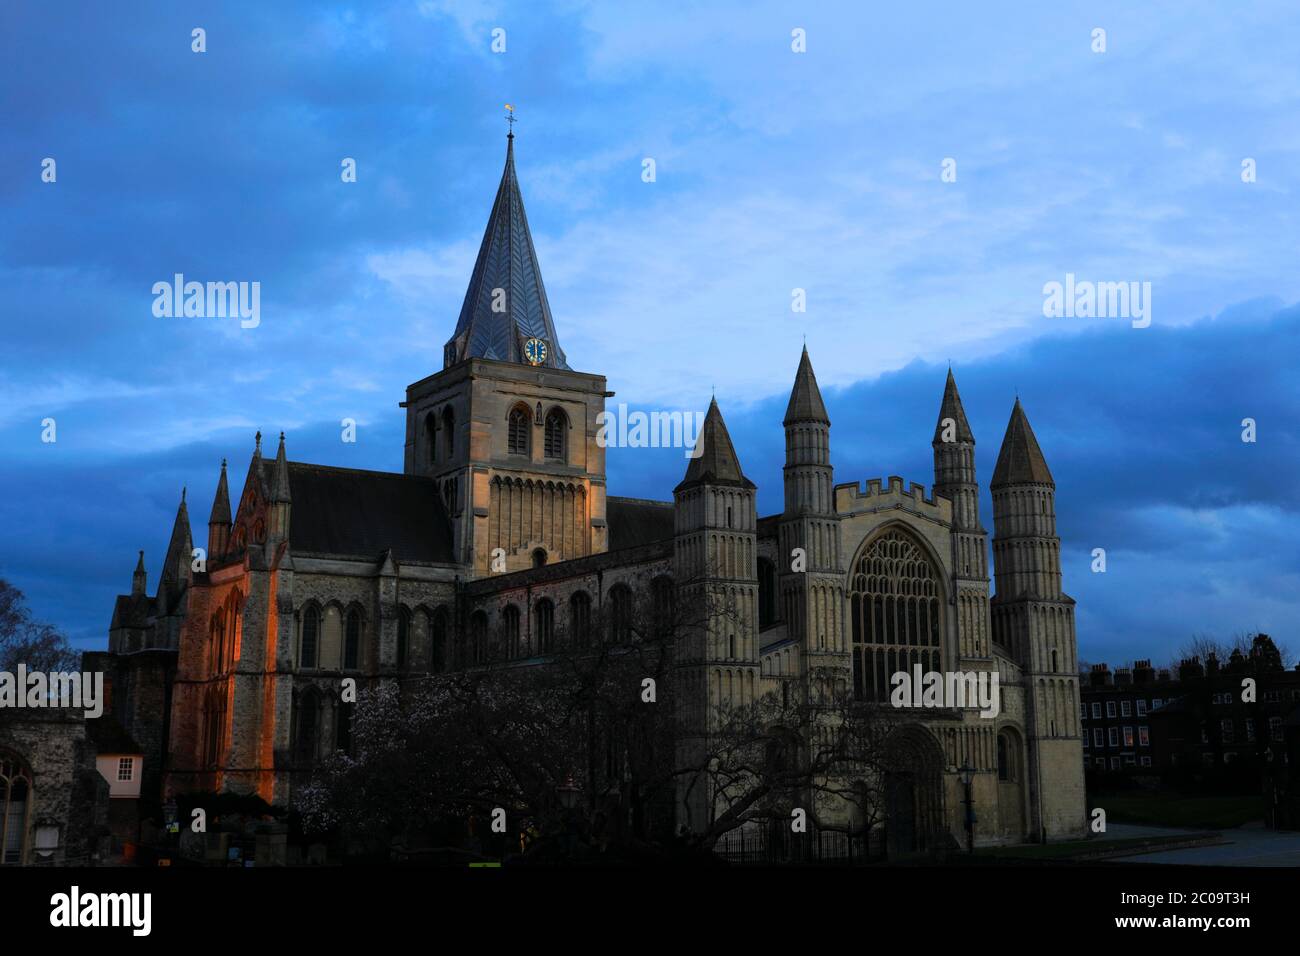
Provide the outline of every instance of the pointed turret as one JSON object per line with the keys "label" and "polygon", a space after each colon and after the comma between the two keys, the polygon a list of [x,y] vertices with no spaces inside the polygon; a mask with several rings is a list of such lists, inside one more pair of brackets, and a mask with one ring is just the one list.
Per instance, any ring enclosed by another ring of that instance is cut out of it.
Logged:
{"label": "pointed turret", "polygon": [[[949,368],[932,443],[934,455],[935,492],[954,501],[954,526],[960,529],[983,534],[978,515],[979,499],[975,461],[975,439],[964,409],[951,367]],[[979,577],[983,577],[983,554],[976,563]],[[970,563],[970,559],[965,559],[959,565]]]}
{"label": "pointed turret", "polygon": [[186,501],[186,490],[183,489],[164,563],[159,584],[159,597],[166,592],[169,597],[174,597],[191,582],[192,536]]}
{"label": "pointed turret", "polygon": [[275,465],[270,500],[274,502],[291,502],[289,475],[286,452],[284,432],[281,432]]}
{"label": "pointed turret", "polygon": [[143,550],[140,550],[137,565],[133,573],[132,582],[132,596],[142,596],[146,594],[147,584],[147,574],[143,559]]}
{"label": "pointed turret", "polygon": [[[797,571],[791,561],[779,562],[781,614],[788,638],[800,644],[798,657],[806,702],[825,701],[835,686],[846,686],[853,676],[843,622],[844,573],[840,555],[841,527],[835,505],[830,450],[830,423],[815,377],[806,345],[802,353],[783,423],[785,435],[784,508],[778,527],[778,554],[805,556]],[[775,607],[770,620],[760,622],[765,626],[777,623]]]}
{"label": "pointed turret", "polygon": [[563,351],[559,345],[527,220],[515,170],[512,132],[509,137],[504,171],[454,333],[444,350],[444,368],[474,357],[568,369]]}
{"label": "pointed turret", "polygon": [[701,432],[683,480],[675,490],[680,490],[700,484],[723,485],[735,485],[750,488],[756,487],[744,475],[715,397],[711,402]]}
{"label": "pointed turret", "polygon": [[956,442],[969,442],[974,445],[975,440],[963,407],[952,370],[949,368],[934,437],[932,444]]}
{"label": "pointed turret", "polygon": [[1019,484],[1037,484],[1054,486],[1054,481],[1019,399],[1017,397],[1005,434],[991,484],[991,488]]}
{"label": "pointed turret", "polygon": [[255,447],[244,483],[244,491],[246,495],[249,489],[253,489],[259,497],[265,500],[269,500],[269,488],[267,483],[261,447],[262,434],[259,430],[255,435]]}
{"label": "pointed turret", "polygon": [[800,422],[809,422],[830,425],[830,421],[825,408],[810,360],[806,345],[803,350],[789,401],[783,422],[785,426]]}
{"label": "pointed turret", "polygon": [[951,548],[954,593],[959,605],[965,609],[957,619],[958,649],[963,658],[989,658],[992,652],[987,628],[981,623],[987,619],[989,602],[988,555],[988,539],[980,519],[980,495],[975,462],[975,438],[966,416],[953,373],[949,367],[932,444],[936,495],[949,499],[953,505]]}
{"label": "pointed turret", "polygon": [[270,492],[271,512],[271,536],[284,538],[288,536],[291,504],[290,483],[284,433],[281,432],[273,473]]}
{"label": "pointed turret", "polygon": [[223,457],[219,479],[208,524],[209,529],[208,542],[208,559],[213,560],[221,557],[226,553],[232,521],[227,480],[227,462]]}
{"label": "pointed turret", "polygon": [[1055,524],[1055,483],[1018,398],[1016,399],[991,484],[995,530],[994,559],[997,599],[1001,605],[1020,599],[1059,600],[1063,598],[1061,583],[1060,546]]}

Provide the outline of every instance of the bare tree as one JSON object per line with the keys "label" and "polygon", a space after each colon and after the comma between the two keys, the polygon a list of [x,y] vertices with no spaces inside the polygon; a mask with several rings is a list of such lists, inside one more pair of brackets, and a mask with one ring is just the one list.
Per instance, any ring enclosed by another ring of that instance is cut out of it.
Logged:
{"label": "bare tree", "polygon": [[[688,845],[707,851],[735,829],[789,822],[792,808],[803,808],[813,826],[857,836],[879,823],[884,811],[883,779],[888,771],[896,711],[852,700],[846,688],[811,699],[800,680],[793,694],[766,694],[747,705],[707,710],[680,697],[679,676],[703,634],[737,618],[737,611],[706,589],[676,586],[662,578],[638,581],[591,612],[590,619],[554,629],[547,648],[514,646],[516,633],[498,632],[473,665],[363,692],[358,701],[351,754],[339,753],[325,763],[295,802],[309,828],[341,827],[382,839],[450,820],[485,820],[504,809],[510,831],[532,834],[531,851],[563,844],[568,856],[622,847]],[[462,634],[456,642],[463,663],[471,637]],[[686,821],[687,834],[673,834],[675,821]]]}
{"label": "bare tree", "polygon": [[58,672],[76,670],[81,656],[72,647],[65,636],[52,626],[33,619],[22,591],[0,578],[0,670],[13,673],[21,662],[31,671]]}

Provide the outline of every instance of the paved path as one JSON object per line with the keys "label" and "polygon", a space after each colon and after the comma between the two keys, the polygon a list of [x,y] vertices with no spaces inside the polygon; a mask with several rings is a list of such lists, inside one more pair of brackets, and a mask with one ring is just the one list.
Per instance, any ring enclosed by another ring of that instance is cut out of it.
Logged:
{"label": "paved path", "polygon": [[[1230,866],[1285,866],[1300,867],[1300,832],[1270,830],[1254,827],[1218,831],[1227,843],[1222,845],[1197,847],[1111,858],[1129,863]],[[1108,827],[1103,839],[1120,839],[1143,836],[1176,835],[1198,832],[1194,830],[1115,824]]]}

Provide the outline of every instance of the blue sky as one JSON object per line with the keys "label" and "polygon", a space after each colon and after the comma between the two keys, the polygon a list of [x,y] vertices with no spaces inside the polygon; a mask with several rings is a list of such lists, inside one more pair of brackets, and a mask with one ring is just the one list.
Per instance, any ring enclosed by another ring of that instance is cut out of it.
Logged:
{"label": "blue sky", "polygon": [[[137,548],[145,549],[153,587],[183,484],[201,540],[221,457],[242,480],[255,431],[287,432],[291,458],[357,467],[401,469],[403,388],[440,367],[502,166],[505,102],[518,106],[518,168],[559,337],[572,367],[606,374],[618,400],[640,407],[703,409],[714,386],[764,514],[780,509],[781,413],[805,335],[830,410],[837,481],[892,475],[932,483],[929,443],[950,359],[977,437],[980,475],[986,482],[1018,391],[1056,476],[1066,589],[1079,601],[1080,656],[1089,660],[1169,659],[1189,636],[1263,630],[1300,651],[1300,388],[1293,370],[1300,342],[1298,25],[1291,4],[1123,3],[871,5],[599,3],[130,4],[9,2],[1,8],[0,278],[6,300],[0,370],[0,571],[83,648],[103,645],[114,594],[128,589]],[[262,322],[153,317],[151,286],[179,272],[198,280],[260,281]],[[1141,330],[1122,318],[1044,318],[1043,286],[1070,273],[1090,281],[1151,282],[1152,326]],[[611,491],[665,499],[682,471],[680,452],[611,450]],[[1088,572],[1091,548],[1108,549],[1107,574]],[[356,445],[339,442],[341,418],[360,423]],[[358,182],[340,182],[342,158],[357,159]],[[44,417],[57,419],[58,442],[40,442]],[[1258,421],[1258,442],[1239,440],[1244,417]],[[207,53],[191,52],[192,28],[207,30]],[[791,289],[806,289],[807,312],[791,312]],[[41,182],[43,158],[57,160],[57,183]],[[807,52],[791,51],[792,29],[806,30]],[[656,160],[656,182],[641,181],[644,158]],[[1093,53],[1093,29],[1106,30],[1106,52]],[[506,30],[506,52],[490,49],[496,27]],[[1241,181],[1245,158],[1255,160],[1256,182]],[[956,182],[940,178],[946,158],[956,160]]]}

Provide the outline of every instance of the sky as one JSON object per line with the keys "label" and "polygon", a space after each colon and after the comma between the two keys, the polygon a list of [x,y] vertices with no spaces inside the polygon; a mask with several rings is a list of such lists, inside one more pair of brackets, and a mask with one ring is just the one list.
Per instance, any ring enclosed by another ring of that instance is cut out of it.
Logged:
{"label": "sky", "polygon": [[[892,475],[932,485],[931,440],[949,362],[976,435],[979,478],[988,482],[1014,398],[1020,396],[1055,478],[1065,588],[1078,602],[1079,657],[1087,661],[1171,660],[1190,638],[1262,631],[1300,652],[1300,389],[1294,369],[1299,344],[1300,26],[1290,2],[981,4],[609,3],[42,3],[12,0],[0,6],[0,289],[0,574],[81,648],[104,647],[115,594],[128,591],[137,550],[144,548],[152,592],[183,486],[201,543],[222,457],[241,482],[256,432],[286,435],[291,459],[400,471],[405,386],[440,369],[504,163],[504,103],[515,105],[517,169],[559,338],[572,368],[606,375],[615,400],[637,408],[703,410],[715,392],[764,515],[781,509],[782,413],[805,340],[830,411],[837,482]],[[261,283],[260,322],[154,315],[154,282],[186,279]],[[1066,280],[1137,283],[1149,318],[1047,316],[1044,288]],[[610,493],[667,500],[685,465],[680,450],[610,450]],[[357,442],[341,442],[341,419],[357,421]],[[1093,548],[1106,549],[1107,571],[1091,571]],[[343,160],[355,160],[356,182],[343,182]]]}

